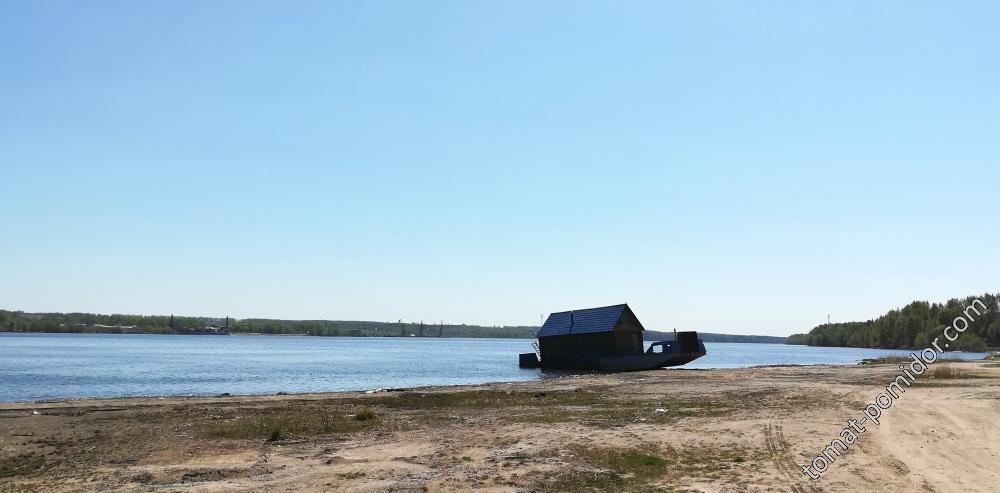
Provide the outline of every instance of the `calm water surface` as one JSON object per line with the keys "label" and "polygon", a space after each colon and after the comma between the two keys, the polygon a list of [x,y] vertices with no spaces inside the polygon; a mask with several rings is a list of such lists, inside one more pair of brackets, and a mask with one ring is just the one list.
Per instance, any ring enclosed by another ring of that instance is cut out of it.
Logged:
{"label": "calm water surface", "polygon": [[[530,339],[448,339],[267,336],[194,336],[78,334],[24,334],[0,333],[0,403],[48,399],[155,395],[267,394],[281,391],[310,392],[530,380],[541,378],[540,371],[517,368],[517,353],[531,351]],[[768,344],[706,343],[708,355],[683,368],[728,368],[777,364],[854,364],[863,359],[887,355],[908,355],[906,351],[841,348],[822,348]],[[948,357],[983,358],[983,353],[951,353]]]}

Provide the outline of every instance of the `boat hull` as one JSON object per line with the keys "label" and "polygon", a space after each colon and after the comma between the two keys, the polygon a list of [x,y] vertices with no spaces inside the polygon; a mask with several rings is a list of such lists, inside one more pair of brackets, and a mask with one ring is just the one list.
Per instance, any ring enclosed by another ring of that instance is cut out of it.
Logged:
{"label": "boat hull", "polygon": [[583,358],[561,359],[547,358],[540,360],[538,366],[543,369],[580,370],[627,371],[642,371],[684,365],[705,355],[704,351],[694,353],[660,353],[623,356],[616,356],[593,358]]}
{"label": "boat hull", "polygon": [[519,367],[524,368],[535,368],[559,370],[622,371],[640,371],[679,366],[689,363],[707,354],[704,343],[698,338],[696,332],[679,332],[673,341],[664,341],[651,343],[645,353],[592,355],[566,355],[552,356],[551,354],[523,353],[519,355]]}

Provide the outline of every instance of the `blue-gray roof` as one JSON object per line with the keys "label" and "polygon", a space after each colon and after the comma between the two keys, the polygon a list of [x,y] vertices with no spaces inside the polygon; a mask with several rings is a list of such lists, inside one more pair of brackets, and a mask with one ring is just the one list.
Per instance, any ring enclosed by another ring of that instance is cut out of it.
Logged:
{"label": "blue-gray roof", "polygon": [[607,332],[612,331],[618,323],[627,308],[626,304],[560,312],[550,314],[538,332],[536,337],[544,337],[575,334]]}

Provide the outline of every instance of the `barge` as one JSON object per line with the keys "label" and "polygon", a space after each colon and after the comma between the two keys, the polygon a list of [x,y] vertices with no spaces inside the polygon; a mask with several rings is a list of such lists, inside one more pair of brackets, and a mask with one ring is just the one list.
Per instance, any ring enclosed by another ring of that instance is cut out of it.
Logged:
{"label": "barge", "polygon": [[536,352],[519,354],[519,367],[570,370],[640,371],[683,365],[705,355],[707,350],[695,331],[674,332],[675,340],[653,342],[646,350],[643,338],[644,328],[627,304],[551,313],[537,333],[538,342]]}

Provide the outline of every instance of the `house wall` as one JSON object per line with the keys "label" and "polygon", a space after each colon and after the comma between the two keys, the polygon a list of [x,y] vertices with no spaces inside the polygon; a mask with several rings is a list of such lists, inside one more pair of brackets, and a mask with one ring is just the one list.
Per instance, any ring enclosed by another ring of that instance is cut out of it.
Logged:
{"label": "house wall", "polygon": [[609,355],[615,353],[615,343],[612,333],[593,333],[591,334],[578,334],[540,338],[539,345],[543,360],[547,357],[588,357]]}
{"label": "house wall", "polygon": [[623,355],[630,354],[640,354],[644,351],[641,332],[637,330],[616,330],[613,334],[615,350],[615,354]]}
{"label": "house wall", "polygon": [[615,349],[613,335],[612,333],[594,333],[590,334],[583,334],[570,336],[573,338],[576,345],[577,354],[584,356],[601,356],[614,354]]}
{"label": "house wall", "polygon": [[633,330],[617,330],[612,332],[581,334],[575,334],[563,336],[544,337],[539,340],[539,346],[543,359],[547,357],[557,358],[564,357],[589,357],[613,355],[641,354],[643,350],[641,331]]}
{"label": "house wall", "polygon": [[539,349],[543,360],[546,358],[558,358],[572,356],[575,352],[575,345],[572,336],[553,336],[551,337],[544,337],[539,339]]}

